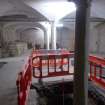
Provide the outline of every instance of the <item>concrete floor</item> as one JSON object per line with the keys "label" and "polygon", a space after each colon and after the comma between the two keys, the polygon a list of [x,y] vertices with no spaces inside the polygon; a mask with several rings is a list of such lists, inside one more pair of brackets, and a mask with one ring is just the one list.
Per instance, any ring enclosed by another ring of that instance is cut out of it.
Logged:
{"label": "concrete floor", "polygon": [[[44,103],[45,103],[45,98],[41,98],[39,99],[38,94],[37,94],[35,90],[31,89],[33,90],[30,90],[30,92],[28,100],[28,104],[26,105],[40,105],[38,104],[38,100],[40,100],[42,104],[43,102],[43,104],[44,105],[47,105],[45,104]],[[88,100],[88,105],[96,105],[96,104],[93,99],[89,97]]]}
{"label": "concrete floor", "polygon": [[6,62],[6,64],[2,65],[0,69],[0,105],[17,105],[17,93],[16,84],[16,80],[18,72],[22,69],[23,66],[26,61],[27,57],[29,54],[29,52],[19,57],[8,58],[0,59],[0,62]]}

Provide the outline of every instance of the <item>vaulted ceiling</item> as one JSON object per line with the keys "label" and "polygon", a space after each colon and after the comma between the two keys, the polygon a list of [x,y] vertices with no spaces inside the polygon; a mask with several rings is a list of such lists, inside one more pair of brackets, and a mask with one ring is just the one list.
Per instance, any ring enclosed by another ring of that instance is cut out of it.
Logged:
{"label": "vaulted ceiling", "polygon": [[[0,21],[1,22],[3,22],[3,20],[3,18],[5,23],[7,23],[11,24],[10,20],[16,22],[14,21],[26,22],[30,22],[34,24],[36,24],[36,22],[41,21],[49,21],[48,17],[45,15],[44,15],[43,11],[38,11],[38,7],[36,8],[33,7],[33,5],[31,5],[30,4],[31,1],[31,4],[36,4],[42,2],[40,3],[45,2],[50,2],[54,1],[56,2],[57,0],[0,0],[0,20],[2,20],[2,21]],[[93,0],[91,6],[91,17],[92,19],[90,20],[95,21],[91,23],[97,24],[95,23],[103,22],[105,18],[105,12],[104,14],[105,6],[105,0]],[[64,17],[63,16],[62,22],[64,22],[64,26],[69,28],[74,28],[75,26],[73,27],[73,26],[75,23],[75,12],[70,14],[69,14]],[[17,24],[17,26],[20,30],[19,26],[23,27],[21,25]],[[58,0],[60,1],[67,1],[65,0]],[[29,24],[30,26],[32,25],[30,24]],[[16,23],[15,26],[16,28]],[[26,25],[25,23],[24,26]],[[43,7],[42,8],[43,10]]]}

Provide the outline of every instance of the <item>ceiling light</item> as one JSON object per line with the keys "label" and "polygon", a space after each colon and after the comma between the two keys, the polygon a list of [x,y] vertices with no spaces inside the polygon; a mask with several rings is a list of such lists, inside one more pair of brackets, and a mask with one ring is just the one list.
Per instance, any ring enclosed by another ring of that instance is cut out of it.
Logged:
{"label": "ceiling light", "polygon": [[49,14],[49,16],[53,17],[55,21],[60,19],[69,14],[75,11],[76,9],[76,7],[74,3],[72,2],[50,2],[43,4],[43,12],[44,10],[46,14]]}
{"label": "ceiling light", "polygon": [[63,24],[56,24],[56,27],[63,27]]}
{"label": "ceiling light", "polygon": [[76,11],[76,7],[75,3],[71,2],[63,1],[54,1],[56,2],[52,1],[54,2],[49,1],[47,2],[39,2],[35,3],[31,2],[30,5],[31,6],[37,10],[39,12],[49,19],[51,21],[57,21],[67,15],[75,11]]}

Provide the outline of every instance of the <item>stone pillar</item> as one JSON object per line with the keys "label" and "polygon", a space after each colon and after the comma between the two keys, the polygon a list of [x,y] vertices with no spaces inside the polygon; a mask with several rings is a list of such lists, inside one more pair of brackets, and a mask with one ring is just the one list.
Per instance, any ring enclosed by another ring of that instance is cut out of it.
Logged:
{"label": "stone pillar", "polygon": [[56,49],[56,26],[54,21],[52,21],[51,24],[51,49],[57,50]]}
{"label": "stone pillar", "polygon": [[49,38],[51,33],[51,29],[49,27],[47,30],[46,43],[47,50],[51,49],[49,48],[50,40]]}
{"label": "stone pillar", "polygon": [[50,49],[50,42],[51,30],[51,26],[48,22],[48,24],[46,24],[44,32],[44,48],[48,50]]}
{"label": "stone pillar", "polygon": [[47,43],[47,30],[45,31],[44,29],[44,49],[47,49],[46,45],[47,47],[47,45],[46,41]]}
{"label": "stone pillar", "polygon": [[76,22],[75,39],[75,56],[74,73],[74,99],[73,97],[74,101],[74,105],[88,105],[88,100],[87,102],[88,96],[88,54],[89,38],[89,23],[88,19],[89,21],[90,9],[90,1],[88,0],[74,0],[77,6],[76,17]]}
{"label": "stone pillar", "polygon": [[3,31],[3,23],[0,23],[0,45],[2,48],[4,44]]}
{"label": "stone pillar", "polygon": [[48,32],[52,30],[50,29],[46,29],[46,31],[44,35],[44,43],[45,47],[44,48],[48,50],[50,49],[49,46],[50,40],[49,42],[49,38],[50,34],[49,36],[50,33]]}

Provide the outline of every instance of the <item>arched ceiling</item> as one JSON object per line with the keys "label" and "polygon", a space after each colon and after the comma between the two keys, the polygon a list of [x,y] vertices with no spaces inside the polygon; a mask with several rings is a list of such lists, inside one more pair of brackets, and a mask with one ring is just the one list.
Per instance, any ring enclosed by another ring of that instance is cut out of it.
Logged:
{"label": "arched ceiling", "polygon": [[49,1],[51,0],[47,1],[49,0],[45,1],[35,1],[31,0],[26,2],[25,3],[31,7],[36,10],[40,13],[44,15],[48,20],[49,18],[49,21],[57,21],[68,14],[71,13],[76,10],[75,4],[73,2],[61,1],[56,0],[58,1]]}
{"label": "arched ceiling", "polygon": [[[105,12],[104,14],[105,6],[105,0],[92,0],[91,6],[91,10],[90,15],[92,19],[91,18],[92,22],[91,20],[91,25],[95,25],[100,23],[101,22],[105,22]],[[73,18],[75,18],[75,14],[77,12],[72,12],[74,13],[71,13],[65,16],[64,18],[69,20],[70,21],[64,22],[66,21],[60,21],[63,22],[65,28],[66,27],[72,29],[76,28],[75,27],[75,19],[72,21],[71,20]],[[34,4],[38,3],[39,1],[40,0],[38,0],[23,0],[26,4],[30,6],[36,10],[38,10],[34,8]],[[47,2],[50,1],[48,2],[52,1],[50,2],[55,1],[56,3],[57,0],[41,0],[40,1],[41,2]],[[66,0],[59,0],[60,1],[68,1]],[[30,5],[31,2],[32,5]],[[42,12],[40,11],[39,11],[40,13]]]}
{"label": "arched ceiling", "polygon": [[[92,0],[91,9],[91,15],[92,17],[96,17],[105,18],[104,9],[105,11],[105,0]],[[51,1],[57,2],[57,0],[23,0],[25,3],[35,9],[34,6],[36,3],[41,2],[53,2]],[[66,16],[68,17],[71,18],[69,17],[74,17],[75,16],[75,12],[74,14],[70,14]],[[58,0],[61,1],[68,1],[66,0]],[[71,0],[69,0],[69,1],[70,1]],[[74,0],[72,0],[72,1],[73,1]],[[31,4],[30,5],[30,3],[31,3]],[[32,4],[34,5],[31,5]],[[42,6],[42,8],[43,8],[43,7]],[[43,13],[42,12],[42,14],[43,14]]]}
{"label": "arched ceiling", "polygon": [[[50,1],[54,1],[56,2],[57,0],[0,0],[0,16],[7,16],[20,15],[24,15],[28,17],[24,19],[22,18],[20,18],[22,25],[23,24],[25,23],[21,21],[25,21],[27,24],[27,25],[29,24],[30,26],[28,27],[31,27],[31,23],[33,25],[35,20],[38,21],[38,20],[41,21],[41,20],[44,21],[48,21],[45,16],[41,13],[39,12],[35,9],[29,5],[28,4],[29,1],[33,2],[33,3],[41,1],[45,2]],[[105,6],[105,0],[92,0],[91,13],[91,17],[100,18],[101,20],[101,18],[105,19],[105,12],[104,14]],[[76,27],[72,25],[75,25],[75,22],[70,22],[70,21],[68,22],[64,22],[64,26],[69,28],[73,28]],[[23,25],[23,26],[18,24],[18,22],[16,22],[15,26],[15,28],[16,26],[18,30],[21,29],[20,30],[24,28],[25,27],[27,28],[28,26]],[[75,18],[75,13],[75,12],[63,17],[68,19]],[[60,1],[68,1],[66,0],[58,0]],[[15,23],[16,19],[15,17],[15,21],[14,21]],[[7,23],[8,22],[4,23],[7,24]],[[22,27],[20,28],[17,27]],[[13,19],[12,17],[11,19]],[[28,23],[26,22],[30,22]]]}
{"label": "arched ceiling", "polygon": [[11,22],[13,23],[9,23],[4,26],[4,29],[8,28],[12,30],[13,28],[15,32],[16,31],[18,33],[19,33],[27,29],[34,28],[40,29],[44,31],[45,33],[46,31],[46,29],[39,23],[25,22],[19,22],[15,23],[17,22]]}
{"label": "arched ceiling", "polygon": [[32,8],[25,4],[20,0],[0,0],[0,16],[6,16],[10,15],[8,16],[13,15],[26,15],[27,17],[34,18],[37,20],[39,19],[40,20],[44,20],[42,21],[46,20],[44,21],[48,20],[41,14]]}
{"label": "arched ceiling", "polygon": [[22,32],[24,32],[30,30],[36,30],[36,31],[41,29],[37,27],[36,27],[32,28],[27,28],[21,31]]}

